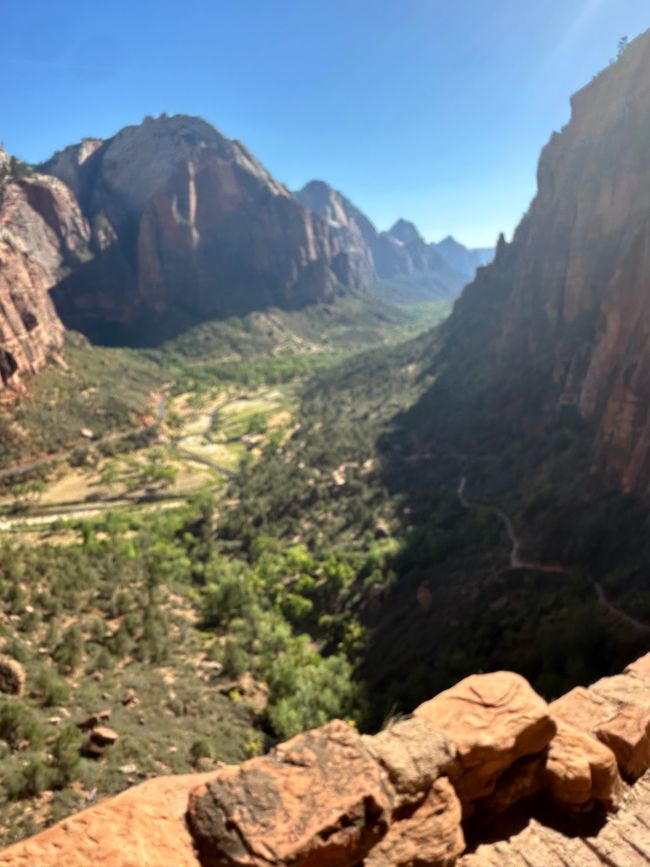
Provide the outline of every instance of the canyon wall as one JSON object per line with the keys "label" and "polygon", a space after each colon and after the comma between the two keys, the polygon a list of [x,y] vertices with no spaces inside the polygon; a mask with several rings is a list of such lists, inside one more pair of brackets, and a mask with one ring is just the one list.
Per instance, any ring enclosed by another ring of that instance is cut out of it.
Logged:
{"label": "canyon wall", "polygon": [[551,140],[542,153],[538,171],[538,193],[510,244],[501,239],[494,264],[482,270],[460,300],[446,329],[462,358],[475,358],[477,365],[491,364],[503,379],[516,368],[539,372],[557,387],[559,406],[572,406],[597,426],[601,453],[608,469],[617,475],[624,489],[648,495],[650,485],[650,268],[650,32],[632,42],[620,58],[573,97],[571,122]]}
{"label": "canyon wall", "polygon": [[228,139],[200,118],[162,116],[122,130],[108,141],[87,140],[54,156],[42,169],[64,180],[76,193],[93,230],[94,261],[58,284],[53,297],[65,323],[105,342],[153,343],[202,319],[238,315],[272,306],[292,309],[319,302],[332,303],[338,296],[367,289],[368,276],[363,264],[322,219],[298,203],[286,187],[274,179],[242,144]]}
{"label": "canyon wall", "polygon": [[18,170],[6,154],[0,150],[0,383],[20,391],[22,374],[31,374],[41,369],[52,355],[60,350],[63,344],[63,327],[50,297],[50,290],[72,269],[79,267],[89,256],[90,229],[72,193],[61,181],[52,177]]}

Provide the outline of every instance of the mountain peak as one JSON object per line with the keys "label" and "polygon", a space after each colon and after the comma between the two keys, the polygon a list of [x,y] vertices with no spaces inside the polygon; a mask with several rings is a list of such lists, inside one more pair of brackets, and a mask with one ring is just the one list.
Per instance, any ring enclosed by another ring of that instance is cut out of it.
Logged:
{"label": "mountain peak", "polygon": [[397,240],[407,244],[415,242],[423,242],[423,239],[415,225],[411,222],[401,218],[391,227],[387,234]]}

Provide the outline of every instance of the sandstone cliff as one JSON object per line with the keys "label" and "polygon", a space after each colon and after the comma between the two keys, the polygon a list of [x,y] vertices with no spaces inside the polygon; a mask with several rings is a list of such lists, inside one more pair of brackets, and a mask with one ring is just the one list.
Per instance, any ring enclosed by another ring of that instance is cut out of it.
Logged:
{"label": "sandstone cliff", "polygon": [[357,263],[368,287],[386,297],[399,297],[399,289],[411,290],[414,299],[449,298],[456,297],[466,282],[474,276],[474,272],[468,275],[455,269],[433,244],[427,244],[412,223],[400,219],[389,232],[379,232],[365,215],[343,195],[322,181],[312,181],[294,195],[309,210],[323,219],[340,241],[342,246]]}
{"label": "sandstone cliff", "polygon": [[479,367],[490,361],[500,377],[515,369],[528,370],[529,378],[537,374],[555,387],[559,405],[576,407],[584,418],[595,422],[606,467],[617,475],[625,490],[650,493],[650,417],[647,410],[650,391],[650,310],[647,287],[650,280],[650,157],[647,144],[650,125],[650,32],[632,42],[619,61],[609,67],[572,99],[572,120],[562,132],[554,135],[541,156],[538,173],[538,193],[510,244],[500,243],[494,264],[482,271],[460,300],[448,328],[460,353]]}
{"label": "sandstone cliff", "polygon": [[362,736],[349,724],[338,720],[296,737],[264,756],[208,774],[163,778],[144,783],[0,853],[0,867],[109,865],[113,867],[382,867],[435,867],[499,865],[546,867],[553,865],[627,865],[647,863],[650,778],[650,655],[629,666],[624,674],[602,680],[587,689],[577,689],[548,706],[520,676],[505,672],[472,676],[417,708],[414,714],[375,736]]}
{"label": "sandstone cliff", "polygon": [[62,348],[63,328],[48,292],[69,271],[87,260],[90,230],[72,193],[60,180],[45,175],[15,173],[6,154],[0,150],[0,244],[0,377],[2,386],[20,387],[21,374],[34,372],[43,367],[51,354]]}
{"label": "sandstone cliff", "polygon": [[201,119],[182,116],[162,116],[125,129],[104,143],[89,139],[54,156],[42,169],[64,180],[77,194],[93,230],[94,262],[63,281],[53,294],[64,322],[102,341],[154,342],[199,320],[244,313],[273,306],[291,309],[317,302],[331,302],[340,294],[366,288],[367,276],[363,263],[344,247],[341,237],[323,220],[305,208],[238,142],[229,140]]}

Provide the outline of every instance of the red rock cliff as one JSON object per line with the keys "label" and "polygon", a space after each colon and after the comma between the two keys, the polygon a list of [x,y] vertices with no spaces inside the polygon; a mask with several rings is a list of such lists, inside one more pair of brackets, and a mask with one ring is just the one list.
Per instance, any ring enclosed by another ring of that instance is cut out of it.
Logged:
{"label": "red rock cliff", "polygon": [[18,387],[22,373],[33,373],[43,367],[51,354],[62,347],[63,327],[50,298],[50,290],[69,269],[77,266],[88,257],[89,228],[72,193],[59,179],[37,174],[14,177],[6,154],[0,151],[0,172],[4,177],[0,184],[0,386]]}
{"label": "red rock cliff", "polygon": [[541,156],[538,173],[538,193],[510,244],[500,243],[495,263],[482,271],[460,300],[449,327],[466,354],[480,352],[509,368],[526,364],[543,369],[559,388],[560,403],[573,406],[598,425],[601,452],[609,469],[617,474],[624,488],[648,495],[650,482],[650,210],[650,32],[631,43],[624,55],[572,99],[572,120],[562,132],[554,135]]}
{"label": "red rock cliff", "polygon": [[65,322],[99,339],[153,342],[200,319],[244,313],[273,306],[296,309],[313,302],[332,302],[337,294],[365,287],[368,281],[360,262],[345,250],[342,241],[321,218],[307,210],[238,142],[229,140],[200,118],[163,116],[123,130],[101,145],[92,139],[54,156],[43,169],[63,179],[76,191],[94,230],[95,263],[78,271],[56,289],[55,300]]}

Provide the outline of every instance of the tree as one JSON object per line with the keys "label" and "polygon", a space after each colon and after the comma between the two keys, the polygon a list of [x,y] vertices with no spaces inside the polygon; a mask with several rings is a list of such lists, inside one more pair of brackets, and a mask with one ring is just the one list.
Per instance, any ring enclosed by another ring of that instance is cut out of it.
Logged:
{"label": "tree", "polygon": [[617,49],[617,59],[621,59],[621,58],[625,53],[629,45],[629,38],[626,36],[624,36],[619,39]]}

